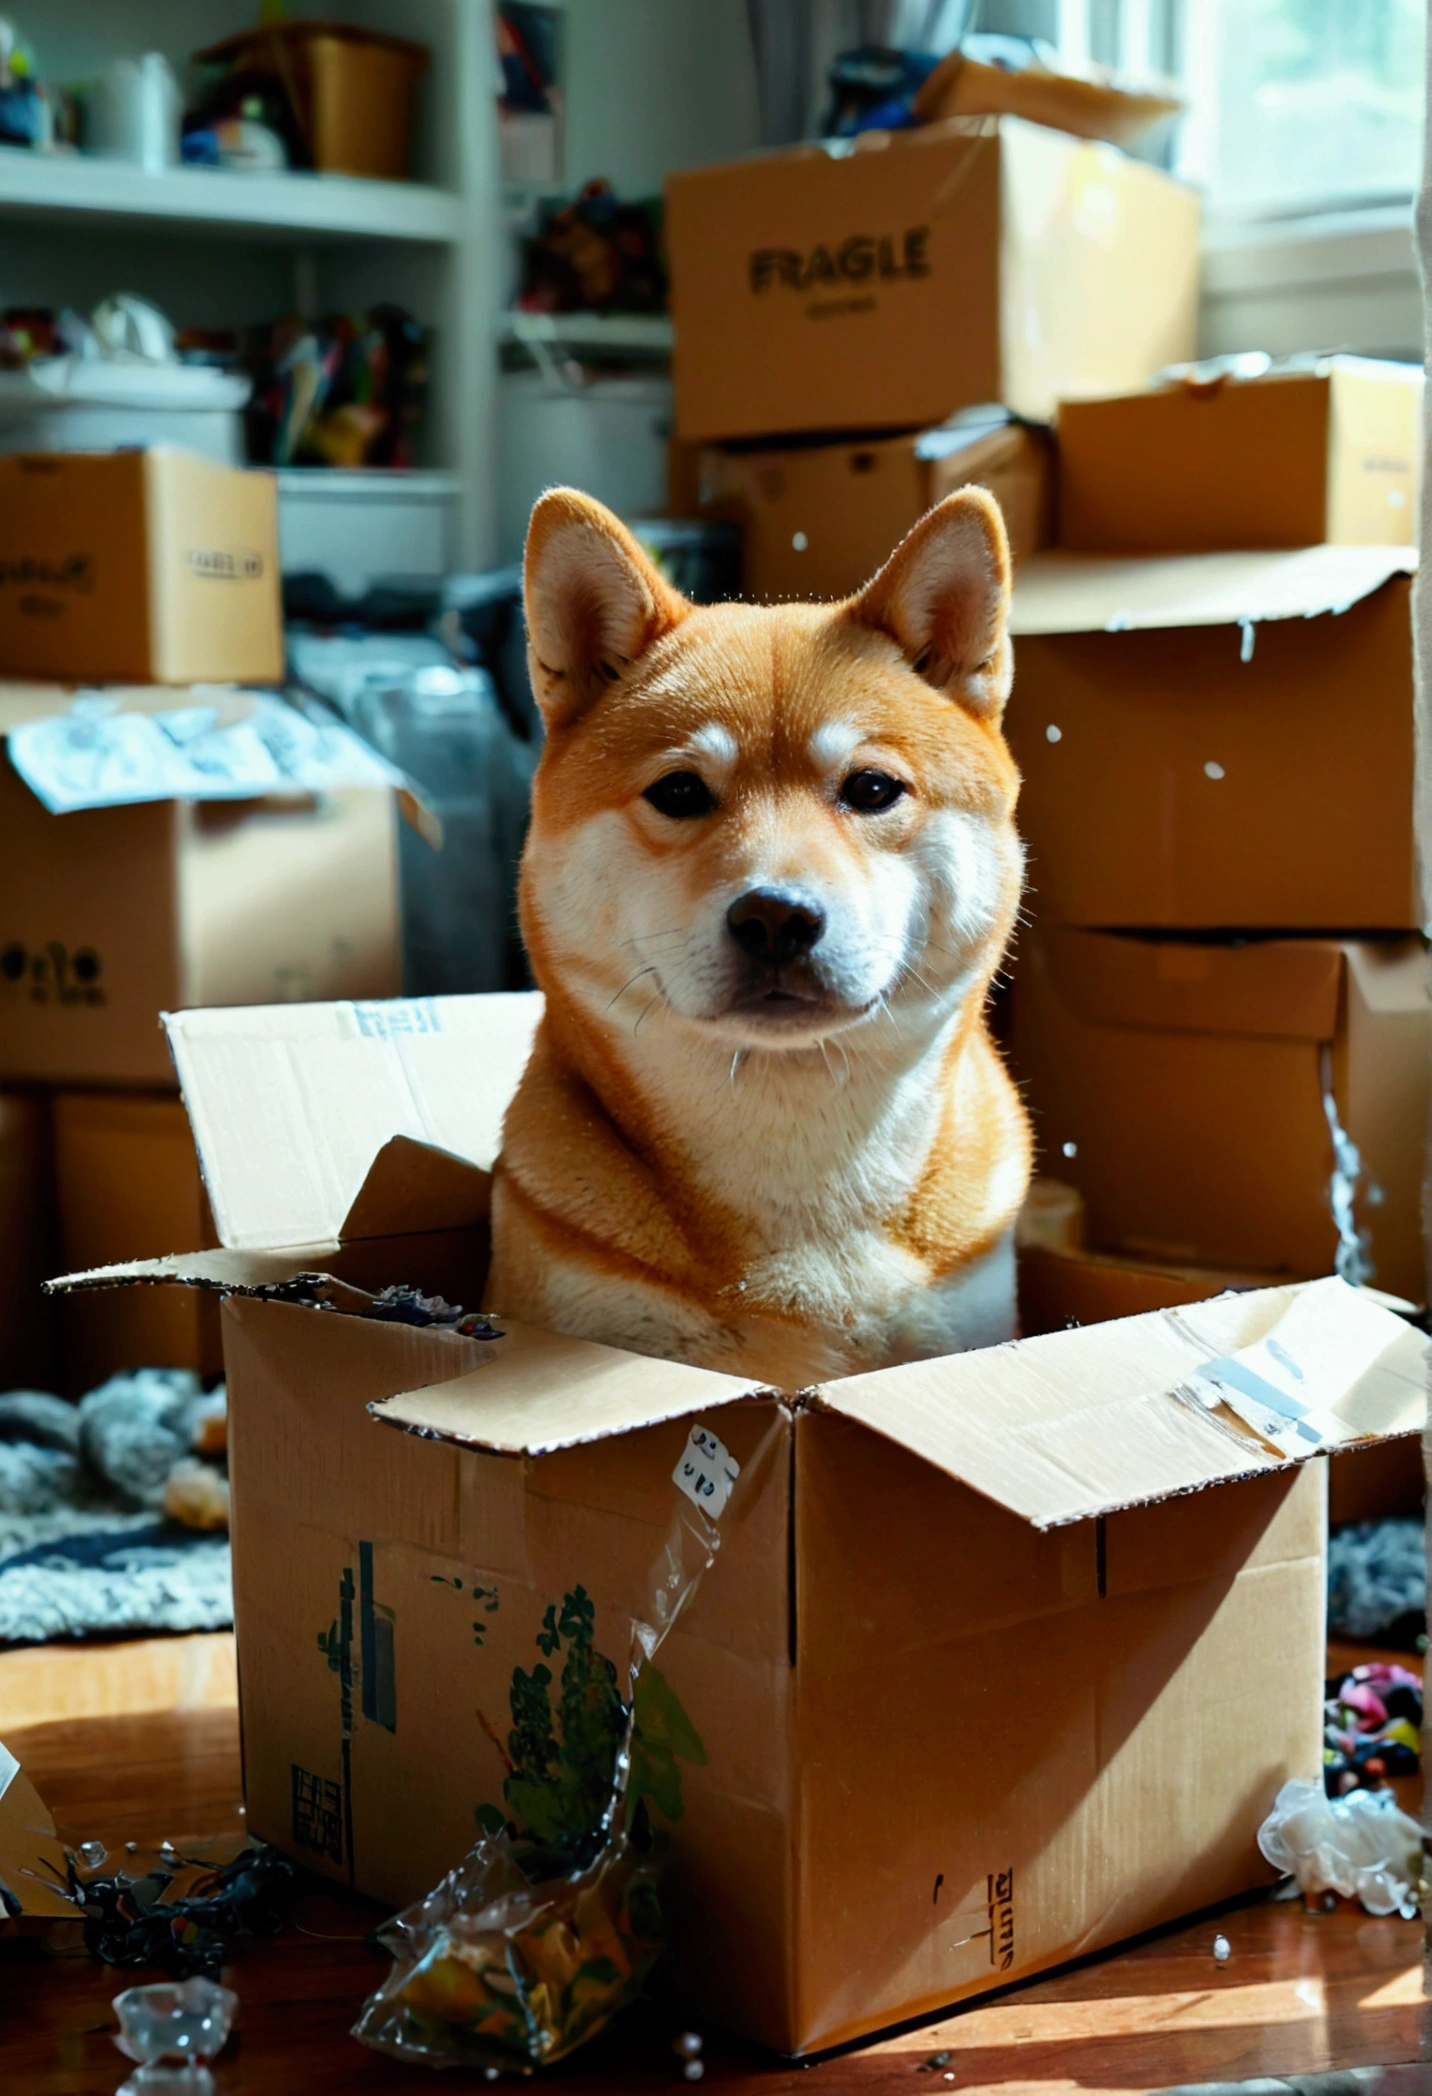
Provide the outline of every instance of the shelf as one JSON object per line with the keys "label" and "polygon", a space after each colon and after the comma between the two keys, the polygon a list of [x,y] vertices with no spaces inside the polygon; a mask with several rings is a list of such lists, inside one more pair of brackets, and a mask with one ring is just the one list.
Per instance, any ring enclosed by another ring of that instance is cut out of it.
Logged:
{"label": "shelf", "polygon": [[128,163],[77,154],[41,154],[21,148],[0,148],[0,218],[138,225],[187,225],[218,235],[258,235],[297,240],[392,240],[443,245],[462,238],[465,214],[459,196],[422,184],[296,172],[264,174],[184,166],[153,173]]}
{"label": "shelf", "polygon": [[290,466],[273,469],[281,495],[300,500],[375,502],[451,501],[461,493],[461,479],[456,473],[434,468],[333,468],[321,466]]}
{"label": "shelf", "polygon": [[502,342],[526,347],[533,344],[574,351],[637,352],[653,355],[670,355],[673,342],[673,325],[669,315],[609,315],[590,313],[554,314],[510,310],[502,318]]}

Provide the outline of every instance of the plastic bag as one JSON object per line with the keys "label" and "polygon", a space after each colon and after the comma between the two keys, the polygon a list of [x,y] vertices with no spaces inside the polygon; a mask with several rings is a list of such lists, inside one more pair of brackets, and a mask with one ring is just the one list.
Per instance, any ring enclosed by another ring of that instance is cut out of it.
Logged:
{"label": "plastic bag", "polygon": [[1261,1854],[1275,1867],[1293,1875],[1306,1895],[1330,1891],[1346,1898],[1358,1898],[1369,1913],[1380,1917],[1396,1913],[1411,1919],[1420,1904],[1423,1873],[1423,1836],[1418,1824],[1399,1809],[1391,1790],[1359,1790],[1330,1801],[1321,1784],[1293,1779],[1283,1784],[1271,1814],[1258,1831]]}
{"label": "plastic bag", "polygon": [[551,1876],[551,1855],[500,1833],[482,1841],[436,1889],[379,1930],[379,1939],[396,1960],[388,1982],[366,2002],[353,2034],[374,2047],[406,2060],[462,2061],[519,2071],[559,2060],[602,2029],[638,1992],[663,1943],[654,1853],[641,1854],[624,1835],[605,1844],[587,1869]]}
{"label": "plastic bag", "polygon": [[388,1980],[365,2004],[352,2034],[403,2061],[526,2071],[558,2061],[600,2030],[636,1996],[665,1943],[657,1886],[669,1842],[652,1825],[651,1807],[669,1821],[682,1816],[680,1762],[704,1763],[704,1747],[653,1659],[721,1550],[720,1518],[738,1490],[749,1495],[780,1440],[775,1421],[743,1466],[709,1427],[694,1423],[672,1478],[677,1494],[666,1534],[647,1575],[645,1609],[632,1618],[624,1694],[616,1666],[593,1645],[593,1604],[581,1586],[548,1608],[538,1640],[545,1664],[514,1677],[506,1824],[495,1810],[492,1830],[432,1892],[377,1932],[395,1961]]}

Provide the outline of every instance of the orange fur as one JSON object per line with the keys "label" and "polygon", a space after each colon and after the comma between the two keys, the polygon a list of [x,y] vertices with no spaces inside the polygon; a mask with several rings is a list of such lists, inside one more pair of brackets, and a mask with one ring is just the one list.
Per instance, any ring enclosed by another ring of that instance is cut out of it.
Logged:
{"label": "orange fur", "polygon": [[[521,929],[548,1005],[531,1061],[508,1114],[496,1178],[491,1306],[561,1329],[775,1379],[841,1372],[959,1343],[958,1285],[1005,1245],[1030,1172],[1028,1125],[987,1031],[983,1008],[1017,913],[1023,860],[1012,821],[1019,780],[998,726],[1010,679],[1008,558],[997,507],[980,490],[961,490],[922,520],[863,594],[839,606],[695,607],[669,588],[619,522],[586,497],[558,489],[535,507],[526,559],[530,665],[547,726],[521,880]],[[752,958],[727,913],[753,892],[774,898],[769,943]],[[673,772],[696,777],[710,809],[678,820],[644,797]],[[850,801],[850,777],[876,775],[899,796],[873,811]],[[821,925],[811,950],[784,952],[787,904]]]}

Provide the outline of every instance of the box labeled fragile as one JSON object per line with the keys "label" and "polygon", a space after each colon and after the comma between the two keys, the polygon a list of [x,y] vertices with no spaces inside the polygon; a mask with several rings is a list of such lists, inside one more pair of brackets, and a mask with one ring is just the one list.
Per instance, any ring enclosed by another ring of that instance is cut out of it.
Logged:
{"label": "box labeled fragile", "polygon": [[201,681],[280,681],[284,662],[275,480],[271,474],[234,468],[175,447],[106,451],[0,455],[0,675],[80,680],[126,680],[178,685]]}
{"label": "box labeled fragile", "polygon": [[[674,1848],[665,1887],[672,1975],[708,2015],[787,2053],[811,2052],[1002,1984],[1268,1880],[1253,1837],[1283,1780],[1321,1768],[1325,1465],[1304,1458],[1406,1430],[1423,1413],[1422,1336],[1339,1281],[1264,1291],[850,1379],[797,1395],[496,1320],[498,1339],[403,1323],[367,1291],[396,1280],[472,1303],[482,1289],[489,1168],[541,1005],[534,996],[176,1015],[169,1026],[222,1249],[75,1277],[67,1287],[168,1280],[223,1289],[245,1778],[250,1830],[320,1870],[395,1905],[429,1889],[484,1829],[505,1821],[556,1838],[606,1793],[631,1651],[656,1649],[637,1696],[632,1779]],[[1287,1379],[1272,1356],[1306,1369],[1299,1423],[1246,1399],[1247,1374]],[[1013,1705],[1039,1713],[1005,1752]]]}
{"label": "box labeled fragile", "polygon": [[1082,927],[1412,931],[1421,927],[1413,821],[1414,713],[1409,575],[1417,560],[1412,548],[1318,546],[1292,551],[1114,559],[1049,551],[1028,560],[1017,574],[1011,622],[1017,668],[1004,729],[1024,781],[1019,807],[1035,906],[1042,917]]}
{"label": "box labeled fragile", "polygon": [[1181,382],[1112,398],[1067,402],[1060,408],[1059,540],[1068,549],[1096,552],[1186,552],[1319,544],[1415,544],[1422,443],[1423,374],[1419,366],[1335,356],[1258,377],[1200,376],[1197,369]]}
{"label": "box labeled fragile", "polygon": [[1352,940],[1262,938],[1233,943],[1106,934],[1039,922],[1021,934],[1015,970],[1012,1053],[1046,1167],[1082,1193],[1093,1244],[1170,1261],[1306,1276],[1330,1272],[1342,1251],[1375,1284],[1418,1303],[1426,1295],[1420,1188],[1432,1052],[1427,952],[1422,939]]}
{"label": "box labeled fragile", "polygon": [[1198,288],[1198,205],[1194,191],[1113,149],[1009,117],[953,119],[899,134],[869,133],[838,152],[815,144],[671,175],[666,184],[666,236],[672,276],[677,428],[683,441],[705,441],[816,430],[869,433],[934,425],[966,406],[998,403],[1033,421],[1049,420],[1059,399],[1142,386],[1160,367],[1193,356]]}
{"label": "box labeled fragile", "polygon": [[736,518],[741,525],[744,596],[750,598],[806,600],[845,597],[861,589],[927,509],[962,486],[981,485],[998,500],[1015,561],[1047,544],[1052,534],[1053,448],[1048,432],[1005,420],[879,440],[702,451],[698,470],[700,501],[707,511]]}

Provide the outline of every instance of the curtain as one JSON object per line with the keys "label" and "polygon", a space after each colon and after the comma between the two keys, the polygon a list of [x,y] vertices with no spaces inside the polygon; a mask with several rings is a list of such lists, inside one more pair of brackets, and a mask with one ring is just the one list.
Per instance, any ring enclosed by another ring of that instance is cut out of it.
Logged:
{"label": "curtain", "polygon": [[971,8],[968,0],[747,0],[747,12],[755,55],[763,139],[768,146],[782,146],[815,135],[825,107],[829,67],[836,56],[859,45],[872,44],[942,54],[957,42]]}

